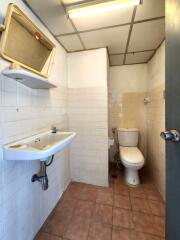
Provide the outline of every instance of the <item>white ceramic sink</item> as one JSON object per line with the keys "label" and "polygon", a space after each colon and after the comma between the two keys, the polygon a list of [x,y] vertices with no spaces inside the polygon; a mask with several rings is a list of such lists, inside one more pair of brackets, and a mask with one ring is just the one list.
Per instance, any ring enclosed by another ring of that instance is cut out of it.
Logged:
{"label": "white ceramic sink", "polygon": [[70,143],[76,135],[76,133],[74,132],[65,132],[57,131],[56,133],[52,133],[52,131],[48,131],[28,138],[23,139],[19,141],[8,144],[3,146],[3,158],[6,160],[36,160],[45,161],[51,156],[57,152],[59,151]]}

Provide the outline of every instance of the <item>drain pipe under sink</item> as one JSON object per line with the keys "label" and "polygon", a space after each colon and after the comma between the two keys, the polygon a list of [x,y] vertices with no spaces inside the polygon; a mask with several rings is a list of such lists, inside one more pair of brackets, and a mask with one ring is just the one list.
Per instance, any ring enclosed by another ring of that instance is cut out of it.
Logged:
{"label": "drain pipe under sink", "polygon": [[48,178],[46,170],[46,168],[52,164],[54,157],[54,155],[52,155],[51,159],[46,161],[40,161],[40,171],[36,174],[33,175],[31,181],[33,182],[37,181],[41,183],[41,186],[42,190],[45,190],[43,191],[47,190],[49,185],[48,184]]}

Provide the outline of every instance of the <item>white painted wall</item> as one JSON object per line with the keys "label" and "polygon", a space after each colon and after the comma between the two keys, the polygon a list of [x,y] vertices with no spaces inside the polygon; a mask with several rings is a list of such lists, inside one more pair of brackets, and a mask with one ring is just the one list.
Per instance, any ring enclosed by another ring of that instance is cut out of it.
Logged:
{"label": "white painted wall", "polygon": [[137,64],[133,65],[129,65],[119,66],[110,67],[110,75],[109,88],[109,92],[116,93],[116,92],[119,93],[138,92],[145,92],[147,89],[147,64]]}
{"label": "white painted wall", "polygon": [[147,147],[148,165],[151,174],[155,182],[157,187],[161,193],[165,200],[165,181],[166,175],[165,177],[166,169],[165,171],[166,166],[165,159],[166,161],[165,154],[165,141],[159,137],[161,131],[165,130],[165,101],[164,97],[165,83],[165,41],[158,50],[154,56],[148,64],[148,89],[147,94],[150,98],[150,102],[147,106]]}
{"label": "white painted wall", "polygon": [[165,42],[163,42],[163,43],[160,48],[159,48],[154,56],[148,64],[148,84],[147,86],[148,90],[149,90],[158,86],[162,84],[163,85],[165,85]]}
{"label": "white painted wall", "polygon": [[69,88],[84,88],[99,87],[104,86],[102,87],[107,87],[107,75],[107,61],[106,63],[107,56],[106,49],[97,49],[99,50],[84,51],[71,54],[68,54],[68,84]]}
{"label": "white painted wall", "polygon": [[70,129],[75,131],[79,134],[70,148],[70,154],[71,176],[73,180],[104,186],[108,186],[108,112],[107,81],[108,74],[107,55],[106,49],[100,49],[96,50],[86,51],[76,53],[68,54],[68,75],[69,97],[69,125]]}
{"label": "white painted wall", "polygon": [[[0,147],[4,144],[48,129],[53,125],[62,129],[67,128],[67,57],[65,52],[27,7],[24,4],[21,0],[12,1],[4,0],[0,0],[0,23],[3,23],[7,8],[8,2],[16,2],[53,41],[57,47],[55,61],[50,78],[58,85],[58,89],[48,90],[32,90],[12,80],[5,77],[1,74],[1,70],[9,64],[0,57]],[[69,182],[70,177],[67,148],[56,155],[53,165],[48,168],[49,183],[49,187],[48,191],[42,191],[39,183],[31,183],[31,178],[33,174],[39,171],[39,165],[38,161],[32,162],[7,161],[3,160],[2,149],[0,148],[0,240],[32,240],[44,221],[55,205]]]}

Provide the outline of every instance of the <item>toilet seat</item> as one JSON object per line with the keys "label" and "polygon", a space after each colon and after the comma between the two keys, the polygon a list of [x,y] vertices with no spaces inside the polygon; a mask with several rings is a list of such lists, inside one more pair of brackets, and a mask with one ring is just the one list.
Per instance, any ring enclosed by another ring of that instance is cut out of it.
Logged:
{"label": "toilet seat", "polygon": [[128,165],[136,166],[143,165],[144,163],[144,158],[140,150],[136,147],[126,147],[120,146],[119,151],[120,149],[120,155],[121,161]]}

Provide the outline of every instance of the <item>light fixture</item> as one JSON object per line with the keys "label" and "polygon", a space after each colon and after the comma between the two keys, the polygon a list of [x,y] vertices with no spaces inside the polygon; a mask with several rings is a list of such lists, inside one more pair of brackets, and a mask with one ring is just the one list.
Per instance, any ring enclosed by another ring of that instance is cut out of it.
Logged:
{"label": "light fixture", "polygon": [[95,1],[95,3],[83,4],[77,4],[77,6],[72,8],[67,8],[67,11],[70,18],[76,18],[80,17],[85,16],[96,14],[100,14],[106,12],[128,7],[136,6],[140,4],[142,4],[142,0],[110,0],[108,1]]}

